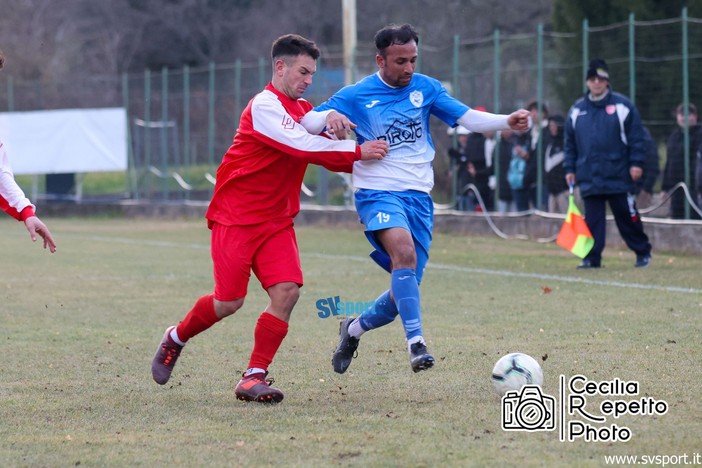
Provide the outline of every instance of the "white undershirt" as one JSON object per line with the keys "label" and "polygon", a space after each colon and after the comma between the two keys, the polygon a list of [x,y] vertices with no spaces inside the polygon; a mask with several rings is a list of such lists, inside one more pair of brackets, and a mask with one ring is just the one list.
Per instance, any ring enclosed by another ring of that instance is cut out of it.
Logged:
{"label": "white undershirt", "polygon": [[477,111],[473,109],[470,109],[462,116],[457,120],[457,124],[473,132],[482,133],[488,131],[496,131],[510,128],[509,127],[508,122],[508,115],[500,114],[494,114],[486,112]]}

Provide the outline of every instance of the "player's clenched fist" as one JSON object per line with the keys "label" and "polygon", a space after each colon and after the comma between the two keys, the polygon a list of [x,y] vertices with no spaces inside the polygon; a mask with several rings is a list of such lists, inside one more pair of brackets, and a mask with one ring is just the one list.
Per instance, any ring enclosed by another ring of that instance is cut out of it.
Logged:
{"label": "player's clenched fist", "polygon": [[528,129],[530,125],[529,119],[530,113],[526,109],[521,109],[511,113],[508,117],[508,124],[512,130],[519,131],[524,131]]}
{"label": "player's clenched fist", "polygon": [[383,159],[387,153],[389,148],[386,141],[376,140],[371,140],[364,143],[360,145],[362,153],[361,160],[376,160]]}

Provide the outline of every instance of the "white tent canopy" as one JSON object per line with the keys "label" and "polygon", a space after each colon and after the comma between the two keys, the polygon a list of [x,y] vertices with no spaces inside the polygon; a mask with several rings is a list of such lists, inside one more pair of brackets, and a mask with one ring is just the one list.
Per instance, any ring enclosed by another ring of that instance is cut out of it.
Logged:
{"label": "white tent canopy", "polygon": [[128,166],[127,129],[127,116],[125,108],[105,108],[101,109],[72,109],[0,113],[0,139],[4,144],[15,174],[46,174],[126,171]]}

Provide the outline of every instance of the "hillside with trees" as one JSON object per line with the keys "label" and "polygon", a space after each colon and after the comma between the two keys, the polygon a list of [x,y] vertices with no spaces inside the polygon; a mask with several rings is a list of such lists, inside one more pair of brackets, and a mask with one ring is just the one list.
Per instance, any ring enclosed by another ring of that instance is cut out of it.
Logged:
{"label": "hillside with trees", "polygon": [[[60,80],[74,75],[97,74],[117,74],[152,69],[205,66],[210,62],[254,61],[267,54],[272,40],[285,33],[296,32],[314,40],[323,48],[323,54],[340,54],[342,49],[342,1],[239,0],[0,0],[0,46],[8,56],[8,73],[21,79]],[[491,34],[495,28],[507,33],[534,32],[539,22],[549,23],[551,15],[551,0],[533,0],[515,7],[513,2],[477,0],[420,1],[388,0],[381,2],[357,0],[357,24],[359,51],[372,51],[372,38],[375,32],[387,23],[411,22],[420,30],[423,45],[440,46],[451,43],[455,34],[465,37],[479,37]]]}

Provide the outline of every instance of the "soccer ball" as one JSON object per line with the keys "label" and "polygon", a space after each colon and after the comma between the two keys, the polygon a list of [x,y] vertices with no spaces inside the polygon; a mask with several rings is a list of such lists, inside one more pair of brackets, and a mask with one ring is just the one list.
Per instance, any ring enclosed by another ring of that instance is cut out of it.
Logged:
{"label": "soccer ball", "polygon": [[498,394],[502,396],[509,391],[519,391],[525,384],[533,384],[541,386],[543,383],[543,375],[541,367],[535,359],[528,355],[521,353],[511,353],[500,358],[496,363],[492,371],[492,382]]}

